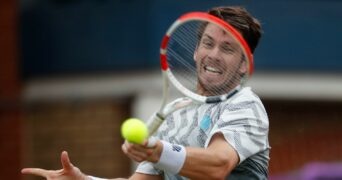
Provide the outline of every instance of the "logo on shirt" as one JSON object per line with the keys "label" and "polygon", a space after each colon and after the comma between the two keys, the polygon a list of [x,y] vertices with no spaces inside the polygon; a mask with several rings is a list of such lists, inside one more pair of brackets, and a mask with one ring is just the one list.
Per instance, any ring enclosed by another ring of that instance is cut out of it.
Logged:
{"label": "logo on shirt", "polygon": [[204,130],[202,131],[207,131],[209,128],[211,124],[211,119],[209,115],[205,115],[201,121],[200,124],[200,129]]}

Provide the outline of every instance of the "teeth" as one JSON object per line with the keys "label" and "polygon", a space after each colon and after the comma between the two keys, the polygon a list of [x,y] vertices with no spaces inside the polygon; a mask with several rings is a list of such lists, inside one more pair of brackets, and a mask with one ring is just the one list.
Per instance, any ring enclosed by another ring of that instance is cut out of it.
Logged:
{"label": "teeth", "polygon": [[208,72],[219,73],[221,72],[217,69],[213,67],[209,66],[205,66],[205,70],[210,71]]}

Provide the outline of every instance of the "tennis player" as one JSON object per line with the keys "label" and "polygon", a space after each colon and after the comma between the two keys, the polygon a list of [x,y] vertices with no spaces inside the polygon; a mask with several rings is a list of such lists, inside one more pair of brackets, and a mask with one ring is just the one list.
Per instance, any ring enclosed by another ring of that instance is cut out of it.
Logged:
{"label": "tennis player", "polygon": [[[147,140],[143,146],[126,142],[122,146],[123,152],[133,160],[140,163],[135,172],[129,179],[150,180],[168,179],[172,180],[193,179],[268,179],[269,151],[270,149],[268,139],[269,124],[267,114],[261,101],[255,93],[248,87],[240,87],[240,80],[247,71],[246,66],[239,55],[234,59],[217,52],[214,43],[229,40],[222,31],[218,31],[215,26],[208,24],[205,28],[194,56],[199,77],[198,90],[200,94],[210,95],[210,89],[215,88],[227,93],[238,90],[228,101],[217,103],[192,105],[176,111],[168,116],[157,132],[157,143],[150,148]],[[239,31],[248,44],[253,53],[261,36],[261,24],[243,8],[230,6],[212,8],[208,13],[226,21]],[[102,179],[97,177],[87,176],[76,167],[71,164],[66,152],[62,152],[61,158],[63,169],[54,171],[35,168],[26,168],[21,171],[26,174],[32,174],[45,177],[49,179]],[[228,47],[222,50],[232,51]],[[211,63],[218,60],[220,63]]]}

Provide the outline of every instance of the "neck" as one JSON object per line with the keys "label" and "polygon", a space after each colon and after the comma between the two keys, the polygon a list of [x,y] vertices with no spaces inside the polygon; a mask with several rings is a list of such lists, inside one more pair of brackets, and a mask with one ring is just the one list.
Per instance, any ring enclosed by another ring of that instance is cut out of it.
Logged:
{"label": "neck", "polygon": [[206,96],[216,96],[220,95],[227,94],[236,89],[240,89],[241,87],[241,85],[237,83],[233,85],[229,86],[228,86],[224,89],[219,90],[221,91],[216,91],[214,94],[213,91],[208,90],[203,87],[199,82],[197,85],[197,92],[199,95]]}

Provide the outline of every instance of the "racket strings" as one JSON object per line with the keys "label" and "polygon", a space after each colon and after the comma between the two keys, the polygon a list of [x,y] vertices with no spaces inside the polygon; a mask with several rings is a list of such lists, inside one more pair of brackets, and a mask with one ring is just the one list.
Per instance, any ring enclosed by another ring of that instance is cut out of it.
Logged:
{"label": "racket strings", "polygon": [[[194,93],[199,93],[197,88],[200,77],[198,77],[198,70],[196,66],[196,62],[194,58],[194,54],[200,44],[200,40],[199,36],[200,30],[204,23],[208,23],[209,22],[197,21],[193,21],[187,22],[183,24],[174,31],[170,37],[167,52],[167,56],[169,67],[171,71],[177,80],[186,88],[190,90]],[[211,62],[206,62],[205,66],[205,70],[208,74],[212,74],[207,76],[214,76],[213,74],[222,74],[222,76],[228,76],[231,78],[228,78],[221,83],[221,85],[213,85],[205,90],[211,96],[215,96],[222,95],[229,92],[227,89],[230,85],[240,81],[241,77],[238,73],[238,69],[241,61],[237,61],[234,63],[227,64],[214,60],[209,61]],[[240,46],[234,47],[238,49],[233,49],[233,46],[220,46],[218,50],[223,51],[228,54],[232,52],[242,52]],[[238,58],[237,56],[232,53],[227,61]],[[214,84],[215,79],[211,77],[208,77],[212,79],[204,83],[209,84]],[[216,53],[215,51],[210,53]]]}
{"label": "racket strings", "polygon": [[189,89],[195,92],[197,81],[197,75],[195,62],[193,58],[193,54],[195,50],[196,46],[198,42],[197,34],[193,33],[198,29],[198,23],[186,23],[186,24],[177,29],[175,33],[171,37],[170,41],[170,45],[167,52],[168,52],[170,68],[172,68],[173,73],[180,82]]}

